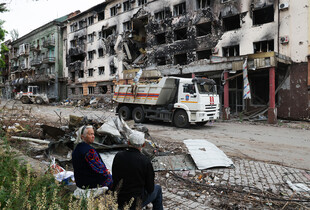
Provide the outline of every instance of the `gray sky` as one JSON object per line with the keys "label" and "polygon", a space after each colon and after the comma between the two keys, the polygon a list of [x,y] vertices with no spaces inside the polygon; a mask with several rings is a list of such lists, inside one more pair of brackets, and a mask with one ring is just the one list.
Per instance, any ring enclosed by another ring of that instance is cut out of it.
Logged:
{"label": "gray sky", "polygon": [[[10,31],[17,28],[20,37],[45,24],[59,17],[61,17],[77,10],[79,10],[82,12],[104,1],[105,0],[37,0],[0,0],[0,3],[8,3],[7,8],[11,11],[3,13],[0,13],[0,19],[5,21],[4,25],[4,29],[10,32]],[[6,40],[11,38],[9,33],[6,35]]]}

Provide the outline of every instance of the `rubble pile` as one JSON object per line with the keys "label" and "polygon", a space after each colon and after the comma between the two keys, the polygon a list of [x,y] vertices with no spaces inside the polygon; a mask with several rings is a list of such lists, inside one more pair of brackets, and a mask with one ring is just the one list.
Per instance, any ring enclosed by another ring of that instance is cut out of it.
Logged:
{"label": "rubble pile", "polygon": [[[112,109],[114,108],[114,104],[112,99],[113,95],[109,94],[104,95],[99,97],[85,97],[81,99],[67,99],[59,103],[60,104],[59,105],[66,106],[87,107],[85,108],[95,108]],[[58,105],[58,104],[54,104],[57,105]]]}

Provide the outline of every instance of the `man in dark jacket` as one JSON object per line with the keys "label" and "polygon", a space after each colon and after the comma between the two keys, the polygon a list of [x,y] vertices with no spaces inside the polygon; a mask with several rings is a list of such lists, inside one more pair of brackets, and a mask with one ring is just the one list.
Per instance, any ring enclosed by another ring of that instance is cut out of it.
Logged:
{"label": "man in dark jacket", "polygon": [[113,183],[112,176],[106,167],[99,154],[94,148],[89,145],[94,142],[94,130],[92,126],[83,126],[78,130],[77,135],[77,142],[79,142],[74,150],[72,154],[72,161],[74,170],[74,174],[75,180],[77,187],[84,189],[102,187],[107,186],[105,187],[111,188]]}
{"label": "man in dark jacket", "polygon": [[128,144],[131,146],[127,150],[117,153],[113,161],[112,169],[112,173],[114,185],[115,190],[119,188],[118,201],[119,205],[121,208],[129,202],[134,197],[134,202],[130,209],[141,208],[151,202],[153,205],[153,209],[159,210],[163,210],[162,201],[162,191],[160,185],[154,185],[154,172],[153,167],[150,161],[146,156],[141,153],[141,150],[144,145],[145,141],[143,132],[134,131],[129,137]]}

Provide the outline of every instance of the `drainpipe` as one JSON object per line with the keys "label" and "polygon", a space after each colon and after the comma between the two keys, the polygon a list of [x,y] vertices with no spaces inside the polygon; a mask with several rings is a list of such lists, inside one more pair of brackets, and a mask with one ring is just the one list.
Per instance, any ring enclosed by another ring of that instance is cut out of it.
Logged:
{"label": "drainpipe", "polygon": [[227,71],[225,72],[224,73],[224,82],[225,80],[224,89],[224,103],[223,118],[224,120],[228,120],[230,119],[230,115],[229,100],[229,80],[227,80],[229,72]]}

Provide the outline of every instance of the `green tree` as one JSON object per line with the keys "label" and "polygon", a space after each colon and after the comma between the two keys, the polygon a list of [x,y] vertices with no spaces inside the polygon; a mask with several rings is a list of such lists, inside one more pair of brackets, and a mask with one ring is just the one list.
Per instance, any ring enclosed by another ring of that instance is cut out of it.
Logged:
{"label": "green tree", "polygon": [[[0,43],[1,41],[0,53],[1,57],[0,58],[0,67],[5,67],[4,57],[4,53],[7,52],[8,52],[8,50],[7,46],[3,43],[2,42],[4,41],[6,33],[7,33],[7,31],[3,29],[3,25],[4,21],[2,20],[0,20]],[[2,13],[8,11],[6,8],[6,4],[5,3],[1,3],[0,6],[0,13]]]}

